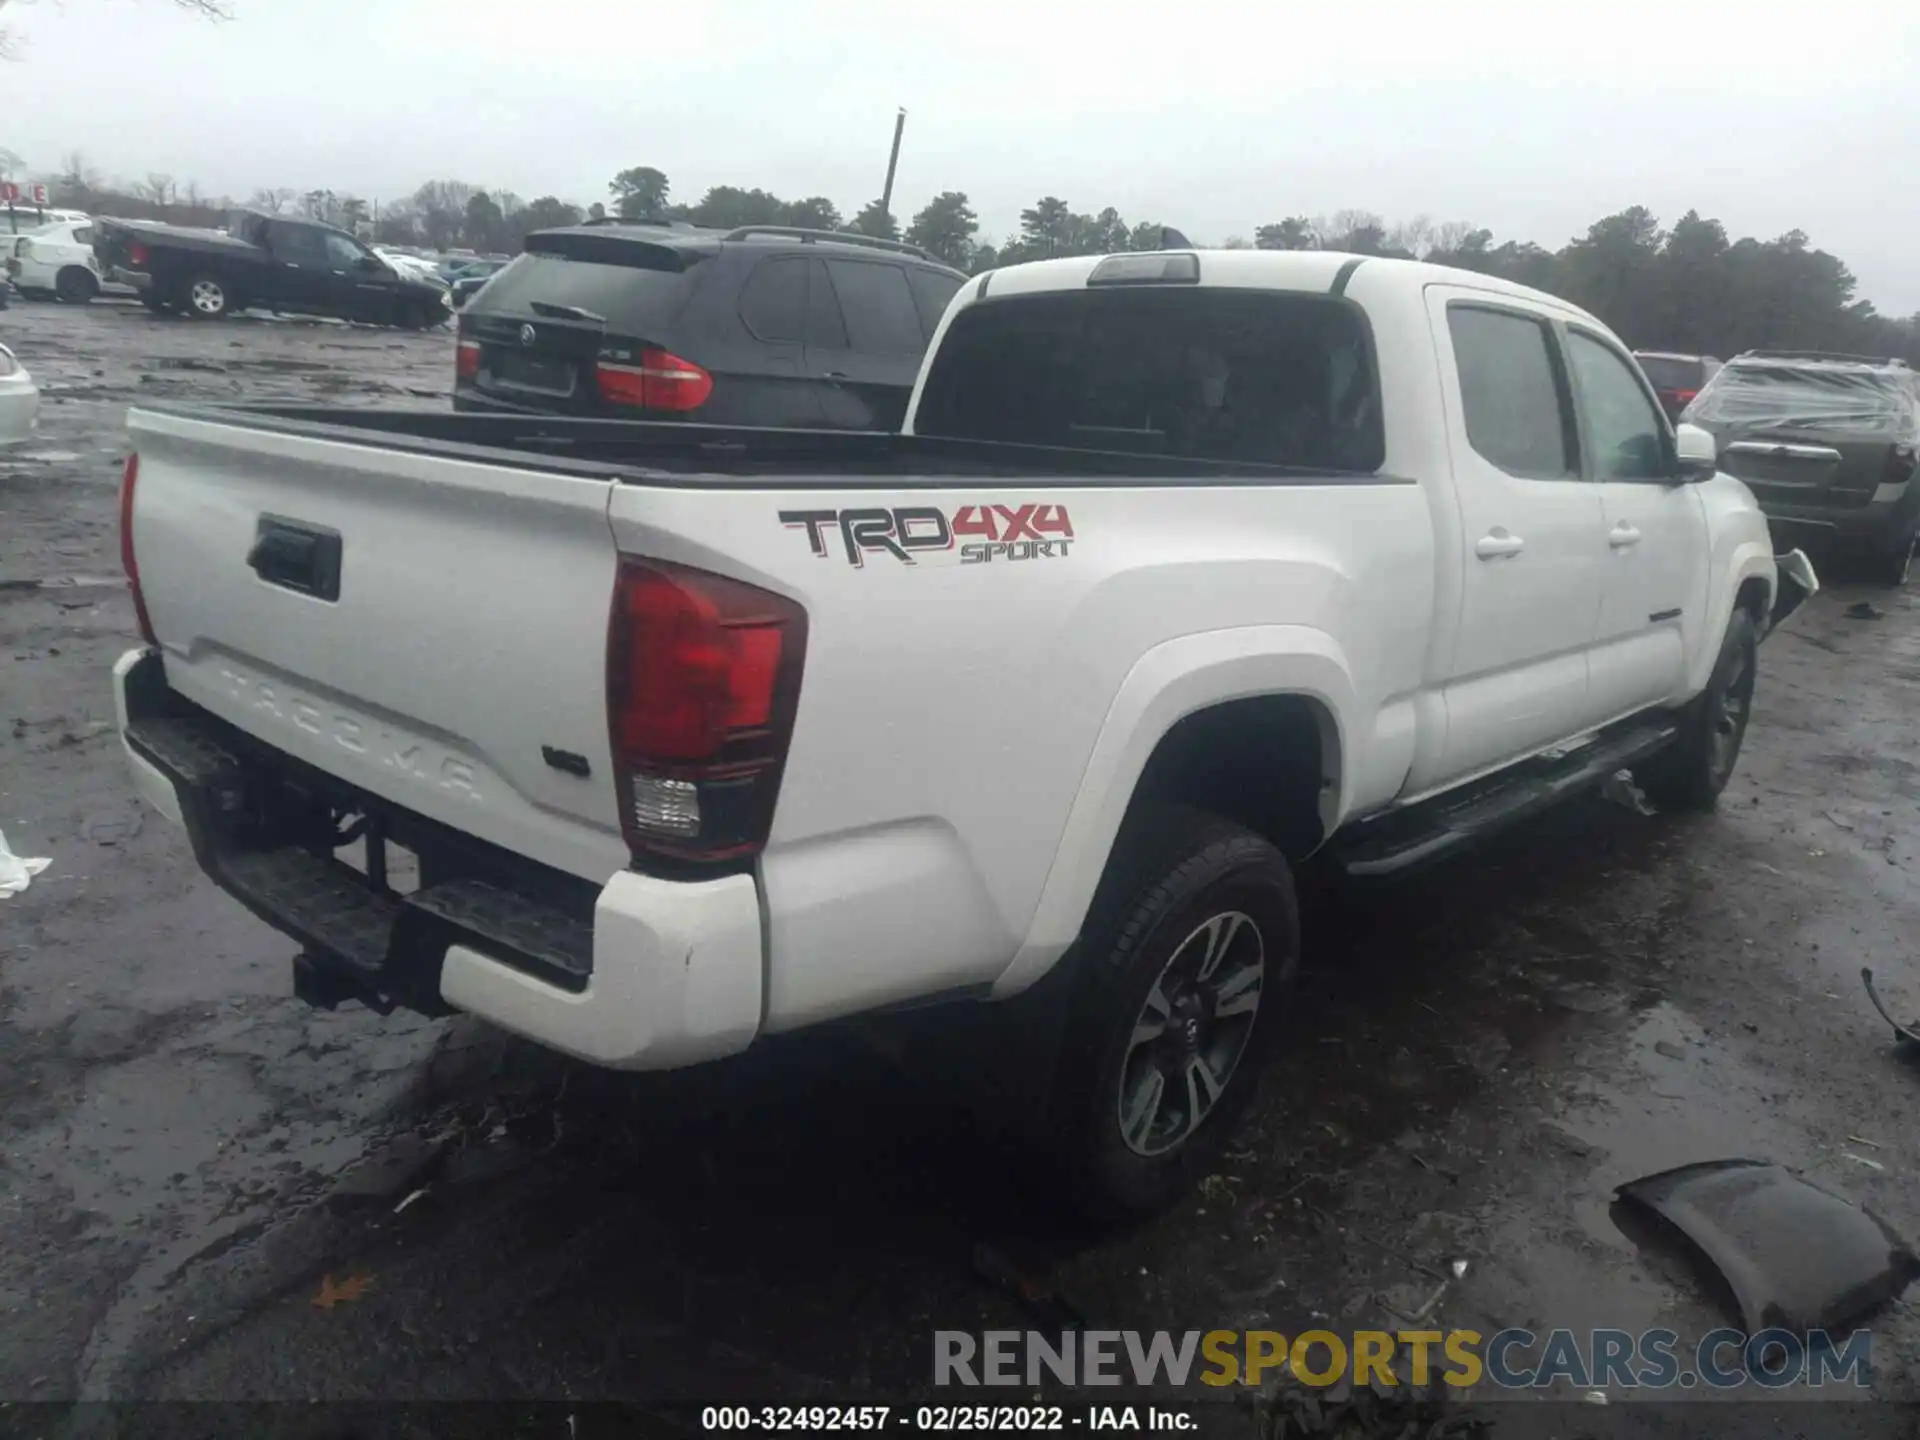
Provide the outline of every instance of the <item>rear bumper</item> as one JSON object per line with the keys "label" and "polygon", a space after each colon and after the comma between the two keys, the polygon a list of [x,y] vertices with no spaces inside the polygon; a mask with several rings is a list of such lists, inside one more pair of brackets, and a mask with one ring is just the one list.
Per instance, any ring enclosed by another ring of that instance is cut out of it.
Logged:
{"label": "rear bumper", "polygon": [[1846,509],[1763,502],[1762,508],[1778,541],[1822,540],[1856,550],[1890,552],[1911,541],[1920,526],[1920,480],[1909,481],[1897,497]]}
{"label": "rear bumper", "polygon": [[[745,874],[686,884],[621,871],[595,894],[536,884],[544,867],[457,844],[436,865],[447,873],[404,896],[385,889],[289,828],[286,795],[323,788],[329,804],[352,800],[325,781],[169,692],[160,655],[137,649],[124,655],[113,670],[120,731],[137,790],[156,811],[184,826],[202,869],[229,894],[301,946],[301,961],[340,992],[433,1015],[460,1009],[580,1060],[617,1069],[669,1069],[717,1058],[744,1049],[760,1031],[764,983],[762,926],[756,881]],[[424,870],[437,842],[428,823],[364,794],[365,814],[419,848]]]}
{"label": "rear bumper", "polygon": [[106,279],[114,283],[128,287],[143,293],[152,288],[153,282],[152,277],[149,273],[130,270],[115,266],[107,270]]}

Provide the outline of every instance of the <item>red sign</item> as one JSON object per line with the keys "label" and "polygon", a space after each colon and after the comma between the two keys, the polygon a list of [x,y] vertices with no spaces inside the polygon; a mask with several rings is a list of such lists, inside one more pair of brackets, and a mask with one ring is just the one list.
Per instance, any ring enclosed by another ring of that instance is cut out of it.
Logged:
{"label": "red sign", "polygon": [[0,201],[11,204],[20,198],[19,186],[11,182],[0,182]]}
{"label": "red sign", "polygon": [[35,206],[43,207],[47,204],[48,193],[47,186],[43,183],[37,183],[32,186],[32,199]]}

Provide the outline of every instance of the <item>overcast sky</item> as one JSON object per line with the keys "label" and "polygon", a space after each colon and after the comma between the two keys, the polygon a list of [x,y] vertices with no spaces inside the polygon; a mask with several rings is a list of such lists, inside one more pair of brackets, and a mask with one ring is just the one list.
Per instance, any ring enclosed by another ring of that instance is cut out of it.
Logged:
{"label": "overcast sky", "polygon": [[48,170],[74,148],[111,176],[165,173],[215,194],[277,185],[394,198],[435,177],[591,203],[617,168],[648,163],[668,173],[678,201],[719,182],[833,199],[848,214],[881,191],[895,107],[910,110],[893,210],[905,218],[942,188],[966,190],[992,239],[1017,228],[1019,210],[1049,192],[1088,212],[1112,204],[1131,221],[1156,218],[1212,243],[1272,219],[1351,208],[1464,221],[1556,248],[1599,216],[1641,202],[1667,222],[1694,206],[1739,236],[1802,229],[1853,268],[1863,296],[1894,315],[1920,311],[1920,11],[1914,0],[1853,0],[1843,5],[1468,0],[1310,5],[969,0],[969,4],[590,0],[235,0],[236,21],[209,25],[161,0],[41,0],[0,10],[25,44],[20,62],[0,68],[0,144]]}

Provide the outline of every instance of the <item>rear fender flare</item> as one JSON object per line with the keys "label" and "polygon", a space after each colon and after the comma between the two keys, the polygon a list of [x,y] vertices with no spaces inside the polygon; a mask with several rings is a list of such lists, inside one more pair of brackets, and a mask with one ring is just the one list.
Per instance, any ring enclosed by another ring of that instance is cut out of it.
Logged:
{"label": "rear fender flare", "polygon": [[1339,819],[1356,698],[1350,668],[1336,642],[1323,631],[1301,626],[1256,626],[1213,631],[1172,639],[1148,651],[1132,668],[1117,691],[1090,754],[1022,947],[992,988],[996,999],[1021,992],[1047,972],[1077,937],[1146,764],[1163,737],[1184,717],[1218,704],[1267,695],[1298,695],[1317,702],[1332,719],[1334,755],[1328,765],[1331,782],[1321,795],[1322,822],[1329,834]]}

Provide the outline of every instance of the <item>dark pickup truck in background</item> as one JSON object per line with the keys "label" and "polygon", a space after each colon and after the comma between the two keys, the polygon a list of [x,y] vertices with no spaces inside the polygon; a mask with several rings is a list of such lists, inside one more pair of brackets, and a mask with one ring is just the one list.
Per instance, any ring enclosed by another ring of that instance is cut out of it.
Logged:
{"label": "dark pickup truck in background", "polygon": [[317,223],[242,211],[234,213],[225,231],[179,227],[154,222],[99,220],[93,245],[104,277],[133,287],[150,310],[201,319],[219,318],[250,307],[418,329],[445,322],[451,314],[445,288],[402,274],[345,231]]}

